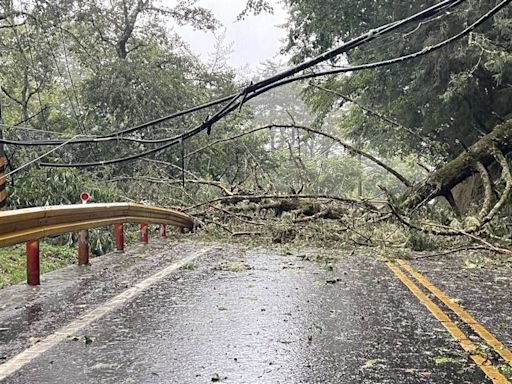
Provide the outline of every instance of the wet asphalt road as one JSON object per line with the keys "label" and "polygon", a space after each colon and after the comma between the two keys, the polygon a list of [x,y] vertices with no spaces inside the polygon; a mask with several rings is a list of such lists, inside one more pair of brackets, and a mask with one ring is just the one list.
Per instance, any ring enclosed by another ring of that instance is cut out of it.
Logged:
{"label": "wet asphalt road", "polygon": [[[253,383],[490,383],[443,327],[389,270],[383,262],[369,256],[357,255],[347,256],[335,251],[303,250],[280,251],[265,249],[245,250],[236,246],[184,242],[177,244],[161,243],[145,248],[137,247],[125,255],[108,256],[93,260],[93,266],[86,269],[74,267],[45,276],[42,288],[33,289],[17,286],[0,292],[0,357],[5,361],[75,318],[181,258],[209,248],[205,254],[147,289],[121,307],[107,314],[41,355],[3,381],[7,383]],[[510,296],[512,285],[506,274],[496,280],[503,299],[507,302],[502,311],[495,312],[485,295],[496,297],[497,291],[491,286],[477,292],[478,300],[450,275],[460,270],[455,263],[444,288],[454,297],[467,295],[467,302],[475,305],[473,314],[510,347]],[[414,267],[428,269],[431,279],[441,286],[444,278],[436,264],[418,262]],[[331,264],[330,256],[338,260]]]}

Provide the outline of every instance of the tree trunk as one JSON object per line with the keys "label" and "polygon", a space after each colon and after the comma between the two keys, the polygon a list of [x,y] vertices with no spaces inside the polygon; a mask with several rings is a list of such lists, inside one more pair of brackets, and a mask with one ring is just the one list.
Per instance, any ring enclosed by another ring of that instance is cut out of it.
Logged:
{"label": "tree trunk", "polygon": [[458,184],[462,182],[475,173],[475,163],[479,162],[486,167],[496,161],[492,153],[494,147],[499,148],[505,155],[512,151],[512,118],[504,123],[495,127],[492,132],[483,137],[470,147],[463,153],[453,160],[447,163],[441,168],[430,175],[426,181],[416,185],[402,197],[402,208],[412,208],[423,202],[448,193]]}

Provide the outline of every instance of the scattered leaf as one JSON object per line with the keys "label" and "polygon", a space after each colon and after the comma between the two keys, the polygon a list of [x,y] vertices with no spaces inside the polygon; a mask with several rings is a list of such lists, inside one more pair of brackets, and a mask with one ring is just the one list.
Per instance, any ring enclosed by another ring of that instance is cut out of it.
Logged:
{"label": "scattered leaf", "polygon": [[363,369],[367,369],[375,367],[381,367],[384,365],[385,361],[386,360],[378,359],[371,359],[367,361],[366,361],[364,365],[360,368]]}
{"label": "scattered leaf", "polygon": [[464,359],[448,357],[446,356],[437,356],[433,358],[435,359],[434,360],[437,365],[452,364],[461,364],[465,362],[465,360]]}
{"label": "scattered leaf", "polygon": [[116,370],[120,368],[121,366],[120,364],[112,363],[107,363],[99,362],[94,365],[93,369],[98,370]]}

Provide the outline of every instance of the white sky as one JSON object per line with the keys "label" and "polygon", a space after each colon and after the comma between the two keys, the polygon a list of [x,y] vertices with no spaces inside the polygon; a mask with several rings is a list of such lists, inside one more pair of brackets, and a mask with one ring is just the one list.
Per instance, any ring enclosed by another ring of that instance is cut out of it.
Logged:
{"label": "white sky", "polygon": [[[266,60],[276,58],[286,36],[285,29],[279,27],[285,23],[288,14],[283,5],[279,4],[279,0],[269,0],[274,9],[274,14],[263,13],[257,16],[249,15],[242,21],[236,21],[237,17],[245,6],[245,0],[199,0],[196,4],[212,11],[215,16],[223,25],[217,34],[221,34],[225,27],[225,45],[232,44],[232,53],[227,61],[228,66],[239,69],[248,66],[250,71],[256,69],[258,64]],[[176,32],[189,44],[193,53],[201,57],[205,62],[208,58],[208,54],[214,52],[215,38],[211,32],[196,31],[191,27],[175,27]]]}

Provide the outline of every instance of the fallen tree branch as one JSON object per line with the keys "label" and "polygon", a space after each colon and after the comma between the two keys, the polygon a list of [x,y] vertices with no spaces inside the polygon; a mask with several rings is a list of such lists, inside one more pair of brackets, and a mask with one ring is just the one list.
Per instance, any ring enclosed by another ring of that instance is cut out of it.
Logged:
{"label": "fallen tree branch", "polygon": [[411,209],[417,206],[421,202],[425,200],[431,200],[436,197],[443,195],[454,187],[474,174],[474,166],[476,162],[480,162],[483,166],[487,167],[496,161],[496,157],[492,155],[496,148],[506,154],[512,151],[512,119],[509,119],[507,122],[497,126],[487,135],[483,137],[471,146],[459,156],[431,174],[425,181],[416,185],[409,191],[403,195],[400,207],[406,209]]}
{"label": "fallen tree branch", "polygon": [[[160,184],[175,185],[182,185],[183,180],[166,179],[156,178],[144,176],[120,176],[109,180],[111,182],[123,181],[128,180],[136,180],[154,183]],[[235,195],[222,183],[215,181],[210,180],[194,179],[185,179],[185,183],[193,184],[197,184],[211,186],[215,187],[223,191],[226,195],[231,196]]]}
{"label": "fallen tree branch", "polygon": [[491,207],[492,189],[492,185],[490,177],[488,172],[485,166],[481,162],[477,161],[475,166],[480,176],[484,189],[484,200],[482,204],[482,207],[478,215],[480,221],[487,216],[490,211]]}
{"label": "fallen tree branch", "polygon": [[216,198],[212,200],[196,204],[192,206],[185,208],[184,211],[189,211],[205,205],[210,205],[219,202],[226,202],[237,203],[246,200],[253,202],[257,202],[266,199],[273,199],[277,200],[282,199],[304,199],[308,200],[315,199],[324,199],[336,201],[345,204],[363,206],[373,211],[377,210],[368,202],[363,200],[359,200],[329,195],[235,195],[231,196],[225,196]]}
{"label": "fallen tree branch", "polygon": [[490,243],[484,239],[469,232],[462,229],[458,229],[443,225],[439,224],[431,223],[424,223],[424,225],[428,225],[434,227],[442,229],[442,230],[431,228],[427,228],[413,223],[403,217],[391,203],[389,205],[395,216],[401,223],[412,229],[425,233],[434,235],[447,236],[458,236],[462,235],[470,238],[483,244],[493,251],[497,253],[506,254],[512,254],[512,250],[495,246]]}
{"label": "fallen tree branch", "polygon": [[257,226],[261,226],[265,225],[265,223],[257,222],[240,217],[246,215],[239,215],[222,208],[216,207],[212,205],[211,208],[227,215],[234,218],[239,221],[246,224],[249,224]]}
{"label": "fallen tree branch", "polygon": [[501,166],[502,168],[502,178],[505,182],[505,187],[502,193],[500,198],[493,208],[489,212],[482,220],[481,226],[491,221],[493,218],[506,202],[510,196],[512,188],[512,176],[508,161],[501,151],[497,148],[494,148],[493,153],[494,156]]}
{"label": "fallen tree branch", "polygon": [[343,141],[339,138],[330,134],[318,130],[303,126],[295,125],[283,125],[273,124],[253,129],[227,138],[215,140],[209,144],[187,154],[188,157],[218,144],[232,141],[257,132],[272,129],[298,129],[313,134],[325,137],[337,143],[347,150],[353,153],[358,154],[371,161],[395,176],[398,180],[408,187],[412,187],[412,183],[397,171],[374,156],[366,152],[352,146]]}
{"label": "fallen tree branch", "polygon": [[434,253],[415,256],[414,259],[421,259],[437,257],[444,256],[464,251],[479,250],[484,250],[494,252],[493,250],[486,246],[462,246],[464,247],[460,247],[448,250],[444,252],[438,253]]}
{"label": "fallen tree branch", "polygon": [[324,92],[332,94],[338,96],[346,101],[350,102],[369,114],[378,118],[402,130],[404,130],[421,141],[423,143],[428,145],[432,147],[432,144],[413,130],[382,114],[365,106],[353,99],[337,91],[330,89],[314,84],[309,84],[313,87]]}

